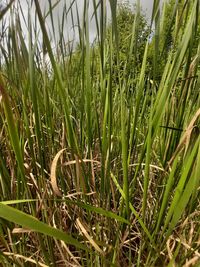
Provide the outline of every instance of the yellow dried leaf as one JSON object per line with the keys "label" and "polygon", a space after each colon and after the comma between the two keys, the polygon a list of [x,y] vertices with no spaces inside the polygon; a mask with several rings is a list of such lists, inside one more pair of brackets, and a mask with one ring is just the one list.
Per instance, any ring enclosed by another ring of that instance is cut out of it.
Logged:
{"label": "yellow dried leaf", "polygon": [[56,196],[62,196],[62,194],[58,187],[56,173],[57,165],[59,158],[66,149],[65,147],[64,149],[60,150],[56,155],[53,160],[52,164],[51,165],[51,169],[50,176],[51,184],[53,191]]}

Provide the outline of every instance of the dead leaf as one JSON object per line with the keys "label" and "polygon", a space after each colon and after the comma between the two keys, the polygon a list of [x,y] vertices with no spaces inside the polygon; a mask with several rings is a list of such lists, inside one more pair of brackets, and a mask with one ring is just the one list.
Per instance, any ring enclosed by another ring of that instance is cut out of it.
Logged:
{"label": "dead leaf", "polygon": [[50,177],[51,183],[52,188],[54,193],[56,196],[60,196],[61,198],[62,194],[58,187],[56,173],[57,165],[59,158],[66,149],[65,147],[64,149],[60,150],[56,155],[53,160],[51,167]]}

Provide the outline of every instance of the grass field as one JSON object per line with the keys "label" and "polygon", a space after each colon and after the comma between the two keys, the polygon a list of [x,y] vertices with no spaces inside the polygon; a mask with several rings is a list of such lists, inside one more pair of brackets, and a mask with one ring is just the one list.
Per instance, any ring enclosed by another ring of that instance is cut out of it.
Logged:
{"label": "grass field", "polygon": [[[70,6],[63,1],[49,1],[49,8],[44,11],[40,5],[40,0],[28,1],[28,13],[26,15],[21,1],[11,1],[3,6],[0,12],[1,31],[0,44],[0,222],[0,266],[124,266],[151,267],[155,266],[181,267],[200,266],[200,63],[200,31],[199,0],[171,2],[173,12],[167,17],[167,4],[159,12],[160,0],[155,0],[149,35],[144,42],[143,53],[140,62],[136,63],[141,49],[137,44],[140,12],[139,1],[129,36],[123,40],[128,48],[122,55],[116,1],[92,1],[84,0],[84,7],[81,11],[76,1],[72,1]],[[67,38],[66,29],[67,21],[71,21],[77,33],[77,47],[73,48],[71,42]],[[97,37],[95,42],[91,45],[91,22],[88,5],[93,9],[93,21],[97,30]],[[54,15],[54,10],[62,5],[59,18]],[[111,20],[107,14],[108,5],[111,12]],[[166,18],[168,18],[168,34],[166,30]],[[28,34],[24,39],[25,28]],[[167,39],[171,36],[170,45]]]}

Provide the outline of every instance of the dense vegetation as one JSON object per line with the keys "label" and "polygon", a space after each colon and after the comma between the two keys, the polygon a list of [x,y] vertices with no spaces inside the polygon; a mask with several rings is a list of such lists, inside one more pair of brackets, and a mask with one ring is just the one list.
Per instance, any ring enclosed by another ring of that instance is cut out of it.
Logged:
{"label": "dense vegetation", "polygon": [[[159,0],[155,0],[150,26],[141,10],[139,4],[133,9],[127,4],[117,5],[117,1],[85,1],[83,10],[77,7],[80,2],[72,1],[70,6],[63,1],[49,2],[48,8],[44,10],[38,0],[28,1],[27,15],[21,1],[12,1],[1,7],[0,16],[1,25],[0,60],[0,258],[1,266],[191,266],[200,266],[200,205],[199,201],[200,191],[200,69],[199,63],[200,51],[200,31],[199,0],[171,0],[163,4],[162,8]],[[67,39],[66,26],[68,21],[72,21],[73,29],[79,34],[76,45]],[[94,23],[96,27],[97,36],[92,45],[90,37],[91,31],[89,26]],[[93,7],[92,22],[88,11]],[[58,19],[55,14],[58,7],[60,11]],[[111,19],[108,18],[108,7],[111,11]],[[24,29],[29,33],[25,39]]]}

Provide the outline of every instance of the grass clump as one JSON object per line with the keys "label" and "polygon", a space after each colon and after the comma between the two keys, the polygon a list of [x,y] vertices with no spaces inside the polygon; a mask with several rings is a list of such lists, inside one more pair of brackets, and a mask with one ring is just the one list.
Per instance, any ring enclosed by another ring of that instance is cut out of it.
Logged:
{"label": "grass clump", "polygon": [[[80,9],[78,1],[49,3],[46,8],[37,0],[27,2],[27,12],[20,2],[11,2],[2,6],[0,15],[2,32],[0,48],[1,52],[0,93],[0,242],[1,249],[0,260],[2,266],[95,266],[197,266],[200,260],[199,243],[199,228],[200,210],[199,203],[200,165],[200,137],[199,133],[200,99],[199,38],[200,34],[199,1],[171,1],[164,3],[162,7],[158,0],[154,2],[150,26],[141,11],[139,1],[134,11],[126,4],[117,5],[117,1],[83,1]],[[66,32],[66,26],[70,21],[77,39],[72,42]],[[91,43],[91,25],[96,27],[96,39]]]}

